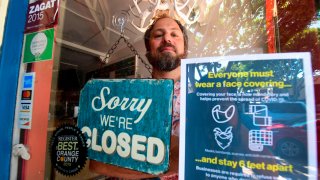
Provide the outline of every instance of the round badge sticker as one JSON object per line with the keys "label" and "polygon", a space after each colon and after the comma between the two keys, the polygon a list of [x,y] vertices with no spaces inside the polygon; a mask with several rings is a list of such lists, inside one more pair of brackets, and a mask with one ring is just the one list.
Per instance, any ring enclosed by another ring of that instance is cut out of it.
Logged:
{"label": "round badge sticker", "polygon": [[81,131],[78,127],[71,125],[63,125],[54,131],[54,133],[51,139],[51,161],[56,170],[62,174],[67,176],[71,176],[77,174],[84,166],[86,162],[87,156],[87,150],[85,138]]}
{"label": "round badge sticker", "polygon": [[30,47],[31,53],[35,56],[39,56],[43,53],[47,46],[48,42],[48,40],[45,34],[41,32],[39,33],[37,33],[33,38],[31,42]]}

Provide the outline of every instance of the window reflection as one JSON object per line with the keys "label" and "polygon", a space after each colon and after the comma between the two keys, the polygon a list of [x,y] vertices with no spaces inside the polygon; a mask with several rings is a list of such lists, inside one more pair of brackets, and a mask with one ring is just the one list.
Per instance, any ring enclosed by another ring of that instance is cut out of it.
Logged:
{"label": "window reflection", "polygon": [[[320,47],[319,43],[320,37],[320,10],[319,1],[311,0],[199,0],[192,17],[197,17],[200,12],[202,13],[197,22],[187,26],[189,33],[190,44],[189,51],[189,58],[230,55],[237,54],[268,53],[279,52],[311,52],[314,70],[320,70]],[[61,8],[60,25],[57,32],[58,36],[57,41],[61,47],[60,56],[56,58],[59,62],[54,71],[54,81],[57,81],[57,86],[53,85],[51,101],[51,120],[54,120],[53,127],[68,121],[75,123],[74,112],[74,107],[78,106],[78,101],[81,89],[87,80],[96,72],[102,73],[101,78],[108,78],[110,69],[116,70],[113,65],[133,55],[122,43],[115,51],[108,65],[99,72],[101,58],[119,37],[119,33],[110,23],[113,14],[123,10],[131,14],[128,4],[134,8],[133,1],[111,1],[103,0],[96,4],[92,1],[76,0],[61,1]],[[189,78],[190,84],[195,84],[194,81],[199,81],[210,72],[250,71],[250,63],[234,63],[226,64],[222,62],[192,67],[188,69],[194,76]],[[261,63],[261,69],[273,67],[275,72],[279,74],[283,81],[298,81],[303,76],[301,64],[293,62],[285,63],[280,66],[276,66],[271,63]],[[141,55],[145,54],[144,46],[142,40],[143,33],[135,29],[132,25],[128,24],[125,30],[125,34],[134,45]],[[298,101],[303,90],[295,89],[293,93]],[[272,87],[256,90],[262,93],[265,92],[273,93]],[[253,89],[235,89],[235,92],[253,92]],[[128,75],[128,69],[118,73]],[[233,81],[248,81],[240,78]],[[319,83],[316,83],[316,93],[319,88]],[[318,94],[315,103],[320,103]],[[284,72],[291,72],[291,74],[280,74]],[[273,45],[274,51],[269,50]],[[139,1],[143,4],[147,1]],[[130,14],[131,19],[135,17]],[[320,75],[315,71],[315,75]],[[288,69],[292,71],[283,71]],[[271,19],[268,19],[269,14]]]}

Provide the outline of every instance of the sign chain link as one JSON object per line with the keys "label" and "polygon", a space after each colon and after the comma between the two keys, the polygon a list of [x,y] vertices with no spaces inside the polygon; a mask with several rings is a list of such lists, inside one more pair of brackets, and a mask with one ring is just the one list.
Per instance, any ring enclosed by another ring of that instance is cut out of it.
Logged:
{"label": "sign chain link", "polygon": [[138,58],[143,64],[150,74],[151,77],[152,72],[152,68],[148,63],[144,61],[140,55],[131,43],[125,38],[123,33],[121,33],[120,37],[112,46],[108,51],[106,57],[102,60],[100,61],[103,63],[107,64],[109,59],[112,53],[113,55],[114,51],[118,46],[121,40],[122,39],[123,39],[127,46],[134,54],[134,55],[138,57]]}

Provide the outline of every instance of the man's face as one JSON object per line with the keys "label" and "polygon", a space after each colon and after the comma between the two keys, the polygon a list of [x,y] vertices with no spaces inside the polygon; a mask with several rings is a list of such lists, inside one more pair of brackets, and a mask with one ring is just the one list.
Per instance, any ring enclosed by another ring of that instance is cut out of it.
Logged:
{"label": "man's face", "polygon": [[150,50],[148,59],[152,66],[157,69],[163,71],[170,71],[176,68],[180,65],[181,58],[184,58],[186,54],[184,51],[184,41],[183,34],[177,23],[172,19],[168,18],[164,18],[157,21],[153,28],[151,32],[150,39]]}

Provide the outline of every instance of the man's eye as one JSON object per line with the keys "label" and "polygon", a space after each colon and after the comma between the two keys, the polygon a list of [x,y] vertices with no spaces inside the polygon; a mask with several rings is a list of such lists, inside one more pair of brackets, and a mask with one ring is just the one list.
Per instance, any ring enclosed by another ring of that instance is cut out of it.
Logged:
{"label": "man's eye", "polygon": [[163,34],[156,34],[155,33],[154,38],[159,38],[163,36]]}
{"label": "man's eye", "polygon": [[177,37],[179,35],[176,34],[172,34],[172,37]]}

